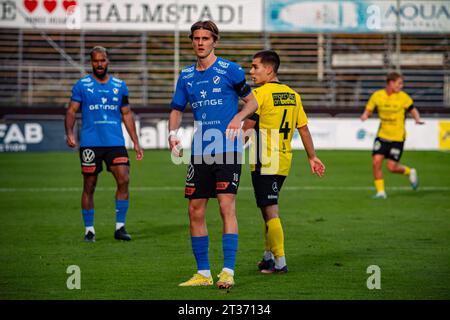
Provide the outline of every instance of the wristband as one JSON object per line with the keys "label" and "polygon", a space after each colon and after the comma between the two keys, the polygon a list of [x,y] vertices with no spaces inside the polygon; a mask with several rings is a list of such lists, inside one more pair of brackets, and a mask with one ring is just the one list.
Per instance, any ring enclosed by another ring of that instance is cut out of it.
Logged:
{"label": "wristband", "polygon": [[168,136],[168,138],[171,138],[173,136],[177,138],[177,135],[176,130],[170,130]]}

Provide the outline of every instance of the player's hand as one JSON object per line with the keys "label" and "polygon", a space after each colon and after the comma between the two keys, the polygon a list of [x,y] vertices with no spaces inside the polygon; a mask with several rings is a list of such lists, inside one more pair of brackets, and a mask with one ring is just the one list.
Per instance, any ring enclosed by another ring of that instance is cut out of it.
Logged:
{"label": "player's hand", "polygon": [[414,122],[418,125],[423,125],[426,123],[424,121],[420,120]]}
{"label": "player's hand", "polygon": [[236,115],[230,122],[227,127],[226,132],[226,136],[229,140],[234,141],[235,138],[240,136],[241,132],[241,119]]}
{"label": "player's hand", "polygon": [[136,160],[140,161],[141,160],[144,158],[144,152],[143,150],[139,145],[135,144],[134,147],[134,149],[136,153]]}
{"label": "player's hand", "polygon": [[74,137],[73,134],[70,134],[66,136],[66,142],[69,147],[74,148],[76,146],[76,142]]}
{"label": "player's hand", "polygon": [[365,114],[364,114],[360,116],[360,120],[363,121],[367,120],[368,118],[369,117]]}
{"label": "player's hand", "polygon": [[176,157],[181,157],[182,155],[181,141],[176,137],[172,135],[173,136],[169,136],[168,142],[169,140],[169,147],[173,155],[178,156]]}
{"label": "player's hand", "polygon": [[325,173],[325,166],[321,161],[319,158],[315,157],[310,159],[309,160],[310,165],[312,173],[312,174],[316,174],[317,176],[322,177]]}

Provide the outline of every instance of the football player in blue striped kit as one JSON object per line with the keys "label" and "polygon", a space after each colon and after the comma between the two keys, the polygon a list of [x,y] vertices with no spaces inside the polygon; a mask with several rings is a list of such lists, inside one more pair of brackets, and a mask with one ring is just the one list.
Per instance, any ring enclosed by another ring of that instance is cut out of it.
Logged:
{"label": "football player in blue striped kit", "polygon": [[[190,103],[194,117],[196,130],[193,137],[191,161],[188,167],[184,196],[190,200],[188,206],[192,249],[197,263],[197,271],[191,279],[180,284],[180,286],[204,286],[213,285],[208,255],[209,239],[205,216],[209,198],[217,198],[223,223],[222,243],[224,259],[223,267],[216,285],[223,290],[234,286],[234,275],[235,261],[238,244],[238,226],[236,216],[235,199],[238,188],[241,171],[242,141],[239,137],[242,121],[255,112],[258,106],[249,86],[246,82],[244,70],[237,64],[216,56],[214,51],[219,41],[219,30],[213,21],[200,21],[192,24],[190,37],[197,60],[195,64],[187,67],[181,71],[171,105],[172,109],[169,120],[169,145],[172,152],[178,152],[179,138],[177,134],[186,105]],[[238,109],[239,97],[244,103],[241,112]]]}
{"label": "football player in blue striped kit", "polygon": [[132,113],[128,102],[128,89],[124,81],[109,75],[108,70],[109,61],[107,50],[103,47],[97,46],[92,49],[90,54],[93,73],[80,79],[73,87],[71,99],[65,118],[66,141],[68,146],[73,148],[77,145],[73,130],[76,119],[76,112],[81,108],[82,124],[80,132],[80,147],[79,151],[83,178],[82,207],[82,214],[85,227],[85,242],[95,242],[94,215],[94,195],[98,174],[103,170],[102,166],[103,160],[106,164],[107,170],[111,172],[116,180],[117,188],[115,197],[116,215],[116,226],[114,234],[115,239],[128,241],[132,239],[125,229],[125,222],[129,204],[129,160],[121,125],[122,121],[133,142],[137,160],[142,160],[144,151],[140,147]]}

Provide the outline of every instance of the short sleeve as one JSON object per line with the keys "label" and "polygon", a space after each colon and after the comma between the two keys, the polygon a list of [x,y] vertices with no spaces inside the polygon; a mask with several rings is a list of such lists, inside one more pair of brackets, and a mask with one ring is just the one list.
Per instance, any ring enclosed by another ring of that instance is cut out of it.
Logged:
{"label": "short sleeve", "polygon": [[230,69],[231,81],[233,85],[233,86],[239,84],[244,81],[246,80],[245,77],[245,73],[243,69],[237,64],[233,63]]}
{"label": "short sleeve", "polygon": [[297,121],[297,128],[300,128],[308,124],[308,119],[303,107],[300,95],[297,96],[299,100],[298,103],[299,107],[299,111]]}
{"label": "short sleeve", "polygon": [[81,84],[79,81],[73,86],[72,91],[72,93],[71,100],[77,102],[81,103],[82,101]]}
{"label": "short sleeve", "polygon": [[122,96],[121,107],[125,107],[129,105],[129,93],[127,85],[123,81],[122,92]]}
{"label": "short sleeve", "polygon": [[410,109],[413,104],[414,103],[412,98],[406,93],[404,93],[404,98],[403,96],[404,101],[405,101],[403,106],[405,110],[406,109]]}
{"label": "short sleeve", "polygon": [[171,108],[174,109],[181,111],[184,111],[187,103],[188,101],[188,95],[185,87],[184,82],[181,76],[179,76],[176,87],[174,95],[171,102]]}
{"label": "short sleeve", "polygon": [[251,93],[251,89],[250,87],[246,82],[245,73],[243,69],[237,64],[232,63],[230,70],[230,80],[233,87],[235,91],[238,95],[239,97],[243,98],[247,96]]}
{"label": "short sleeve", "polygon": [[376,95],[377,94],[373,93],[370,98],[366,105],[366,110],[367,110],[371,112],[373,112],[376,107]]}

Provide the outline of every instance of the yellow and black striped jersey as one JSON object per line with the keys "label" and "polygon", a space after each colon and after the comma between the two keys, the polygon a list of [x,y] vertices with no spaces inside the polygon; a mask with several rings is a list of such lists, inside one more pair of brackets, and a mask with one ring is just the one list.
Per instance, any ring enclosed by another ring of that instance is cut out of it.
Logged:
{"label": "yellow and black striped jersey", "polygon": [[400,142],[405,140],[406,136],[405,125],[406,112],[410,110],[413,106],[413,100],[408,94],[402,91],[388,95],[384,88],[374,92],[370,98],[366,106],[366,110],[373,112],[376,107],[380,120],[380,125],[377,136],[380,138],[387,140]]}
{"label": "yellow and black striped jersey", "polygon": [[[253,90],[255,96],[259,106],[253,118],[257,123],[255,128],[258,133],[256,142],[250,152],[250,155],[256,158],[250,158],[252,172],[257,168],[261,170],[261,174],[274,174],[287,176],[290,169],[292,157],[291,141],[294,135],[295,129],[307,125],[308,120],[303,108],[300,95],[288,86],[277,82],[269,82],[260,87]],[[259,157],[257,157],[256,149],[259,150]]]}

